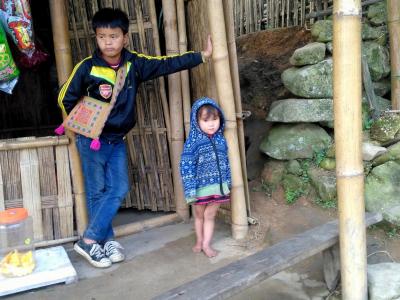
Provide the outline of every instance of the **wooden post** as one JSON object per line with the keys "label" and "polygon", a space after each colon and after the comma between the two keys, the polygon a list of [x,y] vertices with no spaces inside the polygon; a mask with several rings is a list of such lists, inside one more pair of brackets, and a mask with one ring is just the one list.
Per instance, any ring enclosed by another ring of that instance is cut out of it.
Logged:
{"label": "wooden post", "polygon": [[400,4],[398,0],[387,0],[388,29],[389,30],[390,46],[391,73],[391,96],[392,108],[396,110],[400,110],[400,53],[399,49],[400,45]]}
{"label": "wooden post", "polygon": [[[65,82],[66,82],[72,70],[72,61],[68,30],[67,8],[67,4],[65,0],[49,0],[50,7],[55,55],[57,69],[58,81],[60,86]],[[68,148],[70,156],[71,169],[73,185],[73,190],[75,197],[75,214],[78,234],[82,235],[88,224],[86,208],[86,201],[85,197],[83,176],[81,168],[80,158],[75,143],[75,136],[72,132],[68,131],[66,133],[70,141]]]}
{"label": "wooden post", "polygon": [[333,19],[333,61],[334,117],[336,160],[336,167],[338,202],[339,212],[341,275],[342,295],[344,300],[367,300],[366,235],[365,229],[364,184],[364,178],[361,148],[362,143],[361,100],[361,17],[362,13],[360,0],[338,0],[334,2]]}
{"label": "wooden post", "polygon": [[[191,101],[190,93],[189,76],[189,70],[185,70],[180,72],[181,79],[182,85],[183,113],[184,124],[185,130],[185,136],[187,137],[189,136],[190,126]],[[176,0],[177,8],[178,23],[179,37],[179,51],[181,55],[187,51],[187,37],[186,28],[185,11],[184,0]]]}
{"label": "wooden post", "polygon": [[212,57],[213,61],[219,102],[224,113],[226,121],[225,134],[227,140],[229,151],[229,160],[231,165],[232,175],[231,205],[232,213],[232,234],[235,239],[241,239],[245,237],[248,231],[245,195],[243,184],[243,179],[240,158],[240,154],[238,140],[237,129],[234,94],[232,84],[229,62],[223,7],[222,2],[218,0],[207,0],[209,22],[210,26],[213,44],[213,53]]}
{"label": "wooden post", "polygon": [[228,48],[230,67],[233,89],[234,93],[235,107],[236,114],[238,115],[237,122],[237,127],[239,143],[239,147],[241,160],[241,165],[243,177],[243,182],[246,199],[247,208],[248,216],[252,215],[251,214],[250,207],[250,199],[247,178],[246,156],[245,147],[244,126],[242,117],[242,107],[239,74],[237,57],[235,37],[234,19],[233,0],[223,0],[226,32],[227,32]]}
{"label": "wooden post", "polygon": [[[184,194],[181,180],[179,167],[180,157],[183,149],[184,135],[182,108],[181,78],[179,73],[168,75],[169,95],[170,111],[172,146],[171,150],[172,154],[172,169],[175,199],[177,212],[183,220],[189,220],[189,210],[184,198]],[[164,15],[164,23],[167,55],[175,55],[179,54],[177,25],[175,1],[169,0],[162,0],[163,11]]]}

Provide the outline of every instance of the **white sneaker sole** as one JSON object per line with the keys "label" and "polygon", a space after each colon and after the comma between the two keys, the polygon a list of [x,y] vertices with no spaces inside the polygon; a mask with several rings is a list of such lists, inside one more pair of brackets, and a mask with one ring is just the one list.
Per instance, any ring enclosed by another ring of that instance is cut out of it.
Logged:
{"label": "white sneaker sole", "polygon": [[121,255],[113,255],[108,257],[111,262],[113,263],[117,263],[121,262],[125,260],[125,255],[123,254],[119,254]]}
{"label": "white sneaker sole", "polygon": [[98,262],[93,260],[88,253],[86,253],[76,242],[74,245],[74,250],[79,254],[85,258],[92,266],[99,268],[107,268],[111,266],[112,264],[110,259],[104,258],[103,261]]}

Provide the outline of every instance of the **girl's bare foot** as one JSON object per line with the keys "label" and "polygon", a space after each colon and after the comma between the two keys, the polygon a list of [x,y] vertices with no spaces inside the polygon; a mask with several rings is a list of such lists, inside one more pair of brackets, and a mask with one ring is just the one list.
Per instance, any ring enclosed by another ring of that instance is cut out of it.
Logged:
{"label": "girl's bare foot", "polygon": [[217,251],[210,247],[203,247],[202,249],[206,256],[210,258],[215,257],[218,253]]}
{"label": "girl's bare foot", "polygon": [[201,245],[197,245],[197,243],[192,249],[193,252],[195,253],[199,253],[203,250],[202,249]]}

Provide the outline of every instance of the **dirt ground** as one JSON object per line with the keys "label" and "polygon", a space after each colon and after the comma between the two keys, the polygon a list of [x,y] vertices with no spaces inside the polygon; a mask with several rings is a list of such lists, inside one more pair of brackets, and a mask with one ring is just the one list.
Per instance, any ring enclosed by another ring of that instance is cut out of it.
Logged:
{"label": "dirt ground", "polygon": [[290,68],[289,59],[295,49],[302,47],[311,40],[311,33],[300,27],[292,27],[290,28],[279,29],[268,31],[263,31],[242,36],[236,40],[242,100],[244,110],[251,110],[254,116],[258,118],[265,118],[266,114],[272,101],[279,99],[290,97],[290,93],[285,89],[281,81],[281,74],[285,69]]}

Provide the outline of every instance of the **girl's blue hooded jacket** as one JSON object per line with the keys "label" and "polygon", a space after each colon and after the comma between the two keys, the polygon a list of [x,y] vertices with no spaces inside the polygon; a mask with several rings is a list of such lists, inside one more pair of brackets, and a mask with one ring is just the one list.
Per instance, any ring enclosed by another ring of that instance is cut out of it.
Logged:
{"label": "girl's blue hooded jacket", "polygon": [[[229,195],[231,186],[231,175],[228,154],[228,149],[226,141],[223,135],[225,123],[225,119],[221,109],[212,99],[204,97],[197,100],[193,105],[190,120],[190,131],[188,139],[185,142],[180,164],[180,170],[184,188],[185,198],[188,203],[196,201],[196,197],[201,197],[213,195]],[[220,113],[220,127],[214,135],[209,136],[200,129],[197,119],[197,115],[200,107],[206,104],[209,104],[215,107]]]}

